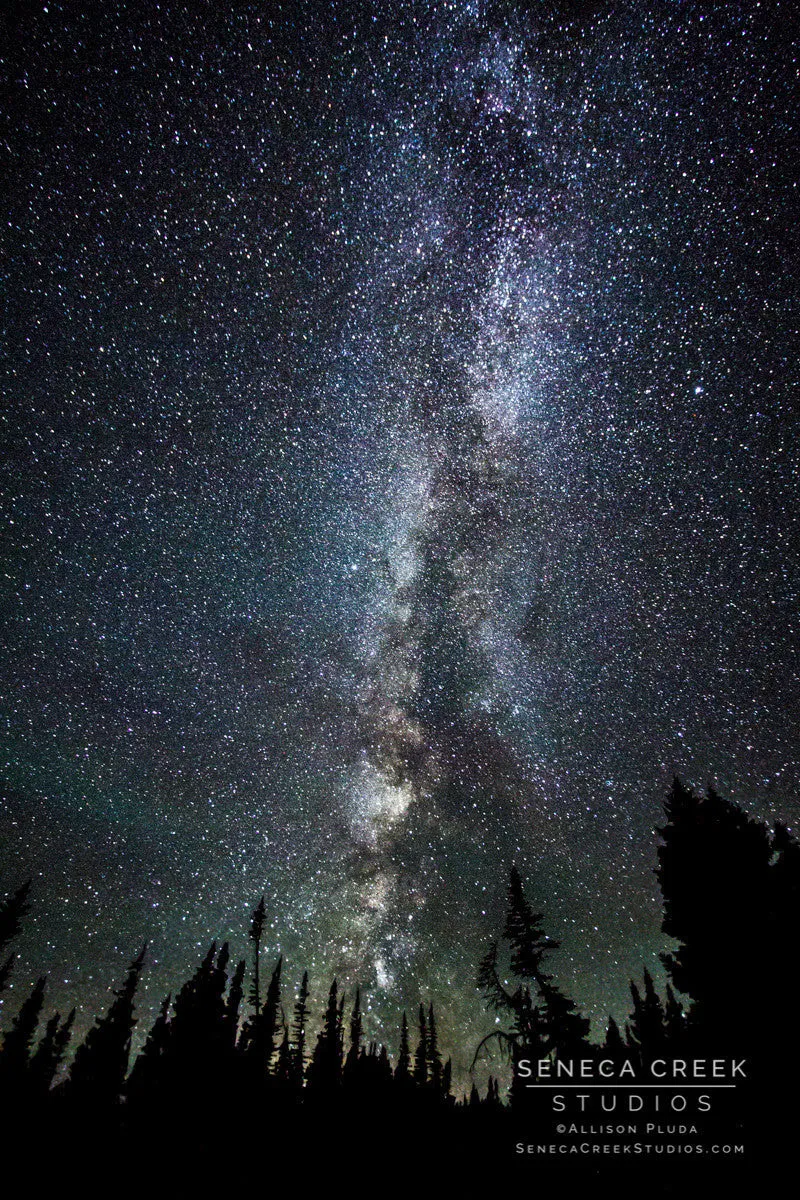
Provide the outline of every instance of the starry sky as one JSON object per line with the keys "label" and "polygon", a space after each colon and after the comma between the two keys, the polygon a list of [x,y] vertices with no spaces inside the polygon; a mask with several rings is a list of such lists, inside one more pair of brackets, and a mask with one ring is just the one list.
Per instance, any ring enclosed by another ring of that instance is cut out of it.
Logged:
{"label": "starry sky", "polygon": [[662,949],[654,831],[672,775],[719,789],[760,819],[798,820],[798,646],[796,37],[791,3],[495,3],[490,0],[78,4],[20,3],[3,19],[4,340],[0,891],[33,876],[35,898],[8,1007],[46,970],[52,1006],[78,1002],[83,1029],[144,939],[151,945],[141,1020],[192,970],[212,938],[229,937],[241,957],[252,907],[266,893],[269,960],[282,951],[292,985],[308,966],[319,1009],[332,973],[369,993],[368,1030],[395,1049],[400,1010],[431,998],[459,1070],[491,1023],[475,989],[475,964],[501,927],[508,868],[516,860],[558,949],[550,966],[595,1022],[627,1013],[626,983]]}

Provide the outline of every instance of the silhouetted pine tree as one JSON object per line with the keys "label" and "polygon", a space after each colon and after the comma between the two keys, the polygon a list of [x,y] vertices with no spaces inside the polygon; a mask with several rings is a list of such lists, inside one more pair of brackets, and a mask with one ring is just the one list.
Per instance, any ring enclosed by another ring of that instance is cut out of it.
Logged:
{"label": "silhouetted pine tree", "polygon": [[344,1052],[344,1018],[345,996],[342,992],[339,1003],[337,1014],[337,1045],[340,1062],[343,1062]]}
{"label": "silhouetted pine tree", "polygon": [[244,977],[246,970],[246,960],[239,961],[232,977],[225,1007],[225,1021],[227,1032],[227,1042],[231,1048],[235,1047],[238,1038],[240,1011],[244,987]]}
{"label": "silhouetted pine tree", "polygon": [[[761,1040],[766,1013],[751,1010],[749,1032],[742,1026],[740,1009],[730,1001],[740,986],[742,956],[746,953],[749,977],[762,981],[770,975],[772,951],[764,952],[769,943],[769,871],[773,850],[767,830],[709,789],[706,798],[697,797],[676,778],[665,805],[667,823],[659,831],[663,841],[658,851],[659,864],[657,872],[664,899],[663,931],[680,942],[676,952],[662,956],[672,983],[693,1000],[689,1019],[709,1045],[741,1043],[741,1039]],[[758,1004],[763,988],[751,990],[751,998]]]}
{"label": "silhouetted pine tree", "polygon": [[418,1087],[425,1087],[428,1081],[428,1065],[429,1059],[427,1026],[424,1006],[420,1003],[419,1012],[419,1039],[414,1059],[413,1080]]}
{"label": "silhouetted pine tree", "polygon": [[590,1028],[590,1021],[579,1013],[574,1002],[563,993],[550,976],[542,976],[539,985],[543,1011],[542,1025],[549,1049],[566,1058],[577,1056],[585,1046]]}
{"label": "silhouetted pine tree", "polygon": [[306,1027],[308,1008],[307,1004],[309,992],[308,981],[308,973],[304,972],[297,1000],[294,1007],[294,1022],[292,1034],[293,1049],[292,1062],[291,1081],[295,1090],[301,1089],[305,1078],[306,1067],[305,1056],[307,1032]]}
{"label": "silhouetted pine tree", "polygon": [[676,997],[670,984],[666,984],[666,1000],[664,1017],[666,1038],[670,1046],[675,1050],[679,1049],[680,1043],[685,1031],[685,1015],[683,1007]]}
{"label": "silhouetted pine tree", "polygon": [[13,1096],[14,1100],[29,1099],[30,1089],[29,1071],[32,1045],[35,1038],[43,1006],[46,977],[40,977],[21,1006],[9,1032],[5,1035],[0,1056],[0,1088],[6,1097]]}
{"label": "silhouetted pine tree", "polygon": [[179,989],[174,1002],[174,1015],[171,1022],[171,1035],[168,1042],[169,1069],[173,1082],[191,1093],[203,1071],[202,1050],[209,1032],[211,1001],[214,990],[215,959],[217,953],[216,942],[212,942],[203,960],[194,973]]}
{"label": "silhouetted pine tree", "polygon": [[164,1066],[169,1047],[171,1028],[169,1012],[171,1004],[171,994],[168,994],[163,1001],[158,1015],[146,1038],[144,1045],[135,1059],[126,1087],[126,1093],[134,1103],[143,1102],[153,1103],[162,1092],[165,1080]]}
{"label": "silhouetted pine tree", "polygon": [[498,1040],[503,1048],[510,1053],[513,1045],[532,1044],[538,1015],[532,1003],[529,988],[520,986],[511,993],[500,980],[498,965],[498,944],[493,943],[480,962],[477,977],[478,986],[482,989],[487,1007],[492,1010],[510,1015],[513,1019],[512,1029],[508,1030],[501,1029],[495,1030],[481,1041],[475,1056],[476,1060],[482,1048],[491,1040]]}
{"label": "silhouetted pine tree", "polygon": [[[495,1040],[510,1054],[512,1062],[511,1102],[514,1106],[531,1099],[519,1078],[518,1063],[524,1058],[535,1061],[554,1051],[570,1057],[586,1049],[585,1040],[589,1031],[589,1022],[543,969],[542,961],[545,953],[559,946],[543,932],[541,914],[535,913],[526,898],[518,870],[512,865],[508,893],[508,907],[503,936],[508,944],[511,973],[523,982],[513,992],[501,981],[498,963],[498,945],[493,944],[479,964],[478,985],[482,988],[488,1007],[512,1017],[511,1028],[492,1030],[477,1047],[474,1062],[488,1042]],[[531,986],[536,989],[538,1002],[534,1003]]]}
{"label": "silhouetted pine tree", "polygon": [[666,1040],[666,1025],[664,1008],[655,988],[652,977],[646,968],[643,973],[644,983],[643,996],[634,982],[630,982],[630,990],[633,1002],[633,1012],[628,1023],[630,1048],[635,1050],[639,1061],[645,1063],[663,1053]]}
{"label": "silhouetted pine tree", "polygon": [[548,939],[542,928],[543,915],[535,913],[525,897],[520,875],[515,865],[511,867],[508,894],[508,907],[504,935],[509,943],[511,951],[510,963],[513,974],[519,978],[538,981],[541,973],[541,963],[544,952],[549,949],[557,949],[559,944]]}
{"label": "silhouetted pine tree", "polygon": [[32,1091],[40,1098],[46,1097],[55,1079],[56,1074],[62,1062],[70,1040],[76,1012],[74,1007],[63,1023],[58,1012],[53,1015],[47,1024],[44,1035],[31,1059],[29,1071]]}
{"label": "silhouetted pine tree", "polygon": [[393,1081],[393,1075],[392,1068],[387,1049],[384,1045],[381,1045],[377,1058],[377,1066],[376,1077],[379,1093],[383,1095],[388,1095],[390,1089]]}
{"label": "silhouetted pine tree", "polygon": [[607,1030],[604,1045],[605,1051],[616,1061],[621,1061],[625,1059],[627,1053],[625,1043],[620,1032],[619,1027],[613,1016],[609,1016]]}
{"label": "silhouetted pine tree", "polygon": [[406,1088],[411,1081],[411,1061],[408,1024],[406,1012],[403,1010],[401,1027],[400,1044],[398,1059],[394,1077],[397,1084],[402,1088]]}
{"label": "silhouetted pine tree", "polygon": [[293,1078],[293,1049],[290,1040],[289,1028],[284,1021],[283,1033],[279,1048],[276,1070],[276,1077],[284,1085],[290,1085]]}
{"label": "silhouetted pine tree", "polygon": [[106,1112],[116,1107],[121,1095],[127,1071],[134,1023],[134,1000],[139,978],[145,960],[146,946],[142,950],[130,965],[126,979],[120,988],[114,991],[114,998],[105,1016],[98,1018],[77,1050],[69,1077],[69,1094],[77,1102],[102,1107]]}
{"label": "silhouetted pine tree", "polygon": [[170,1036],[167,1042],[164,1075],[172,1091],[183,1096],[188,1109],[198,1109],[208,1103],[208,1097],[218,1095],[228,1084],[233,1066],[233,1055],[230,1040],[230,1025],[225,994],[227,985],[227,965],[230,957],[228,944],[224,943],[218,952],[214,941],[202,962],[193,975],[180,989],[175,999],[173,1017],[170,1023]]}
{"label": "silhouetted pine tree", "polygon": [[358,1068],[361,1051],[362,1032],[363,1024],[360,1001],[360,988],[357,988],[350,1020],[350,1039],[348,1051],[344,1066],[344,1077],[348,1084],[354,1084],[358,1076]]}
{"label": "silhouetted pine tree", "polygon": [[338,1001],[338,985],[334,978],[330,991],[323,1027],[319,1034],[309,1070],[309,1087],[317,1094],[323,1093],[328,1094],[337,1088],[341,1080],[342,1062],[341,1028],[342,1014]]}
{"label": "silhouetted pine tree", "polygon": [[283,960],[281,955],[277,961],[272,973],[264,1006],[258,1020],[259,1030],[258,1044],[262,1055],[263,1071],[269,1073],[275,1051],[280,1018],[281,984],[282,964]]}
{"label": "silhouetted pine tree", "polygon": [[227,1011],[226,992],[228,979],[227,968],[230,958],[229,944],[225,941],[221,948],[212,972],[209,993],[209,1000],[211,1023],[213,1027],[215,1043],[224,1044],[226,1040],[224,1035],[227,1027]]}
{"label": "silhouetted pine tree", "polygon": [[510,1055],[522,1047],[537,1048],[544,1052],[544,1043],[541,1031],[541,1014],[531,999],[530,988],[526,985],[517,987],[513,992],[509,991],[500,980],[498,964],[498,945],[493,943],[479,965],[477,981],[483,991],[487,1006],[492,1010],[504,1013],[512,1017],[511,1029],[497,1029],[483,1039],[476,1052],[476,1060],[484,1045],[495,1038]]}
{"label": "silhouetted pine tree", "polygon": [[263,895],[253,913],[249,935],[254,944],[253,953],[253,976],[250,997],[250,1002],[255,1015],[259,1014],[261,1010],[260,983],[260,952],[265,920],[265,896]]}
{"label": "silhouetted pine tree", "polygon": [[451,1091],[452,1089],[452,1060],[448,1057],[443,1069],[442,1075],[441,1094],[444,1100],[448,1102],[452,1101]]}
{"label": "silhouetted pine tree", "polygon": [[426,1056],[428,1082],[432,1089],[437,1095],[441,1095],[442,1085],[442,1061],[440,1052],[438,1048],[438,1036],[433,1005],[429,1004],[428,1012]]}

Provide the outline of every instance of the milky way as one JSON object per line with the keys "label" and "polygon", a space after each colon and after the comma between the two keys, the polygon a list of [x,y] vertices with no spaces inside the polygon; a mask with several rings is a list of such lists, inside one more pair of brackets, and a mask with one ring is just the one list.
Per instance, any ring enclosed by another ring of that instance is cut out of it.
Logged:
{"label": "milky way", "polygon": [[796,32],[790,5],[393,3],[216,6],[31,4],[6,30],[7,322],[3,696],[2,887],[33,875],[35,903],[10,1004],[46,969],[54,1005],[79,1000],[85,1025],[144,938],[151,944],[144,1013],[185,976],[213,936],[243,952],[249,911],[267,893],[270,956],[283,951],[296,977],[310,967],[318,1001],[331,974],[370,993],[370,1032],[395,1044],[400,1010],[432,997],[460,1068],[489,1024],[474,985],[475,964],[501,922],[508,865],[517,861],[560,949],[551,966],[592,1017],[625,1016],[627,978],[657,964],[660,938],[654,832],[671,775],[717,788],[761,818],[795,820],[798,764],[796,358]]}

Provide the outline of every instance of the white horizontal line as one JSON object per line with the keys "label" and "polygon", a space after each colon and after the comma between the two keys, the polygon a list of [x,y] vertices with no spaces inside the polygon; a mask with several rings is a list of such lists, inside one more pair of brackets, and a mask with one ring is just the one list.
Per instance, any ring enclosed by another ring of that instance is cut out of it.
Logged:
{"label": "white horizontal line", "polygon": [[736,1084],[608,1084],[547,1084],[527,1083],[527,1088],[556,1089],[564,1090],[573,1089],[601,1089],[605,1090],[618,1089],[626,1089],[641,1090],[649,1088],[655,1088],[681,1090],[696,1089],[707,1090],[713,1088],[721,1088],[736,1089]]}

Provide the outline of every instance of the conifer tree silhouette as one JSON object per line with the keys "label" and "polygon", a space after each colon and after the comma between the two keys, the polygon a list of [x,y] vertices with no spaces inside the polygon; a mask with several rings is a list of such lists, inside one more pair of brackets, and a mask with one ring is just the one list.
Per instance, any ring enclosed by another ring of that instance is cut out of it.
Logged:
{"label": "conifer tree silhouette", "polygon": [[183,1096],[188,1109],[199,1109],[226,1085],[232,1065],[230,1050],[230,1029],[225,996],[229,948],[227,942],[218,950],[213,941],[206,955],[194,974],[179,990],[174,1003],[174,1012],[165,1049],[164,1077],[170,1090]]}
{"label": "conifer tree silhouette", "polygon": [[135,1059],[126,1087],[127,1094],[135,1100],[146,1098],[151,1103],[162,1090],[165,1082],[164,1065],[169,1049],[171,1031],[170,1016],[171,997],[169,993],[163,1001],[155,1021],[149,1032],[142,1048]]}
{"label": "conifer tree silhouette", "polygon": [[[488,1007],[511,1017],[511,1027],[494,1030],[479,1042],[472,1065],[488,1043],[496,1039],[511,1057],[512,1065],[511,1102],[516,1106],[526,1098],[525,1086],[520,1083],[517,1065],[523,1057],[537,1060],[554,1051],[570,1056],[584,1049],[590,1022],[578,1012],[573,1001],[566,996],[543,967],[543,958],[546,953],[557,948],[558,944],[544,933],[541,914],[535,912],[527,900],[518,870],[512,865],[509,878],[507,914],[502,935],[508,946],[510,973],[523,982],[512,991],[501,981],[498,943],[492,944],[480,963],[477,978]],[[538,1002],[534,1002],[533,987]]]}
{"label": "conifer tree silhouette", "polygon": [[375,1073],[376,1087],[376,1091],[380,1094],[388,1095],[390,1089],[393,1081],[393,1075],[392,1068],[387,1049],[382,1044],[377,1056],[377,1069]]}
{"label": "conifer tree silhouette", "polygon": [[240,1011],[244,988],[244,978],[246,970],[246,960],[242,959],[238,963],[231,980],[227,1000],[225,1006],[225,1021],[227,1032],[227,1042],[232,1049],[238,1041]]}
{"label": "conifer tree silhouette", "polygon": [[329,1093],[337,1088],[341,1080],[342,1058],[341,1028],[342,1014],[338,999],[338,986],[335,978],[331,987],[323,1025],[318,1037],[309,1071],[309,1085],[316,1093]]}
{"label": "conifer tree silhouette", "polygon": [[547,949],[558,949],[558,943],[549,941],[542,928],[543,915],[535,913],[525,897],[521,878],[516,866],[512,866],[510,873],[507,914],[504,931],[504,935],[510,945],[511,951],[510,963],[512,972],[519,978],[540,981],[542,956]]}
{"label": "conifer tree silhouette", "polygon": [[675,995],[671,985],[667,982],[666,989],[666,1000],[664,1016],[665,1032],[667,1041],[674,1050],[679,1050],[681,1041],[685,1032],[685,1013],[682,1005]]}
{"label": "conifer tree silhouette", "polygon": [[350,1022],[350,1039],[348,1051],[344,1066],[344,1077],[350,1084],[354,1083],[358,1075],[359,1060],[361,1053],[361,1047],[363,1023],[360,998],[360,988],[357,987]]}
{"label": "conifer tree silhouette", "polygon": [[121,987],[114,991],[114,999],[105,1015],[97,1019],[76,1052],[69,1078],[69,1093],[76,1102],[104,1108],[107,1112],[117,1106],[120,1099],[127,1071],[134,1025],[134,1000],[140,974],[144,964],[146,945],[130,965],[126,978]]}
{"label": "conifer tree silhouette", "polygon": [[[764,954],[769,936],[769,872],[773,849],[766,828],[720,797],[711,787],[706,797],[697,797],[676,778],[665,805],[667,823],[658,831],[662,836],[657,873],[664,900],[663,931],[678,941],[678,950],[661,956],[672,983],[693,1000],[690,1016],[692,1026],[717,1043],[739,1042],[745,1034],[737,1008],[729,1002],[735,988],[734,976],[744,947],[748,950],[751,971],[760,979],[769,974],[769,953]],[[752,1013],[750,1028],[755,1033],[763,1014]]]}
{"label": "conifer tree silhouette", "polygon": [[45,1098],[53,1085],[57,1071],[63,1061],[66,1050],[70,1040],[76,1012],[74,1007],[64,1022],[57,1011],[48,1021],[43,1037],[32,1056],[29,1069],[32,1092],[41,1099]]}
{"label": "conifer tree silhouette", "polygon": [[452,1079],[452,1060],[449,1056],[443,1067],[441,1087],[441,1095],[447,1101],[451,1101]]}
{"label": "conifer tree silhouette", "polygon": [[337,1013],[337,1044],[338,1056],[341,1064],[343,1062],[344,1050],[344,1018],[345,996],[343,992],[339,1001]]}
{"label": "conifer tree silhouette", "polygon": [[256,1016],[261,1012],[260,982],[260,952],[265,920],[265,896],[263,895],[253,913],[249,935],[254,944],[253,953],[253,974],[250,999],[253,1011]]}
{"label": "conifer tree silhouette", "polygon": [[424,1006],[420,1003],[418,1016],[419,1032],[419,1039],[414,1059],[413,1078],[415,1084],[420,1087],[424,1087],[428,1081],[428,1067],[429,1057],[427,1024]]}
{"label": "conifer tree silhouette", "polygon": [[562,1056],[568,1058],[579,1053],[589,1033],[590,1021],[578,1012],[574,1001],[565,995],[550,976],[541,976],[539,983],[540,995],[543,1009],[542,1028],[547,1040],[549,1049],[559,1052]]}
{"label": "conifer tree silhouette", "polygon": [[288,1085],[292,1082],[293,1074],[293,1050],[290,1039],[290,1032],[288,1026],[284,1021],[282,1038],[279,1046],[276,1076],[282,1085]]}
{"label": "conifer tree silhouette", "polygon": [[308,998],[309,994],[308,975],[307,970],[303,975],[298,997],[294,1007],[294,1021],[292,1033],[293,1051],[292,1058],[291,1081],[296,1091],[302,1088],[306,1071],[306,1063],[305,1058],[307,1033],[306,1026],[308,1011]]}
{"label": "conifer tree silhouette", "polygon": [[630,990],[633,1003],[633,1012],[628,1023],[628,1036],[629,1046],[641,1063],[646,1063],[663,1052],[666,1038],[666,1026],[664,1008],[655,988],[652,977],[646,968],[643,973],[644,983],[643,996],[634,982],[630,981]]}
{"label": "conifer tree silhouette", "polygon": [[30,1084],[29,1071],[32,1047],[36,1034],[43,1006],[46,977],[39,977],[31,992],[22,1004],[9,1032],[5,1036],[0,1057],[0,1086],[7,1096],[13,1095],[19,1098],[29,1099]]}
{"label": "conifer tree silhouette", "polygon": [[626,1046],[618,1025],[613,1016],[609,1016],[606,1035],[604,1043],[604,1050],[616,1061],[621,1062],[626,1056]]}
{"label": "conifer tree silhouette", "polygon": [[219,1057],[228,1043],[228,1015],[226,998],[227,978],[227,967],[230,960],[229,944],[225,942],[221,948],[211,974],[208,1002],[209,1008],[209,1035],[214,1047],[215,1056]]}
{"label": "conifer tree silhouette", "polygon": [[214,989],[215,958],[217,953],[216,942],[212,942],[203,960],[194,973],[180,988],[175,998],[168,1047],[171,1071],[174,1077],[182,1076],[187,1083],[199,1072],[200,1066],[196,1057],[198,1049],[205,1041],[209,1031],[210,999]]}
{"label": "conifer tree silhouette", "polygon": [[271,977],[263,1012],[264,1040],[264,1049],[266,1065],[268,1070],[274,1052],[279,1021],[281,994],[281,979],[283,959],[281,955],[277,961]]}
{"label": "conifer tree silhouette", "polygon": [[411,1082],[411,1059],[409,1039],[409,1030],[406,1012],[403,1011],[402,1016],[399,1053],[394,1076],[395,1080],[400,1087],[404,1088]]}
{"label": "conifer tree silhouette", "polygon": [[426,1054],[427,1078],[432,1089],[438,1096],[442,1089],[442,1060],[438,1045],[438,1036],[433,1005],[430,1003],[428,1011]]}

